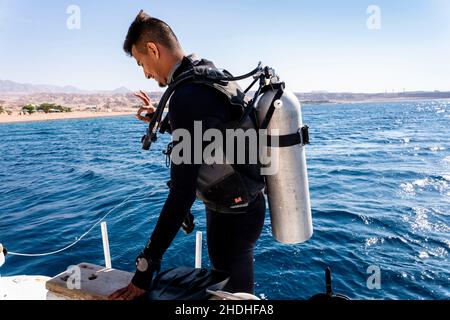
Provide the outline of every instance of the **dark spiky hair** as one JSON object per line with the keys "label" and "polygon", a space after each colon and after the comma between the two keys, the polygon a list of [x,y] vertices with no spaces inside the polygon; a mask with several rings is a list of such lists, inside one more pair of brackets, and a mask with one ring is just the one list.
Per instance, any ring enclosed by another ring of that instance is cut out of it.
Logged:
{"label": "dark spiky hair", "polygon": [[129,28],[123,47],[124,51],[131,56],[132,54],[132,49],[133,45],[140,46],[142,43],[143,47],[146,43],[151,42],[157,43],[164,46],[169,49],[173,50],[180,47],[178,39],[168,24],[161,20],[151,17],[142,10],[141,10]]}

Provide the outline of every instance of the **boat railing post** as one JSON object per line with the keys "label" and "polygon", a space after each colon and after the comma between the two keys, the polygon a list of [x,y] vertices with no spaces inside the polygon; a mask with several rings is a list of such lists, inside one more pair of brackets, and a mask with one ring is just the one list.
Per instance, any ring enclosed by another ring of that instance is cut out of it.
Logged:
{"label": "boat railing post", "polygon": [[196,235],[196,243],[195,262],[195,268],[197,269],[201,269],[202,267],[202,232],[197,232]]}
{"label": "boat railing post", "polygon": [[102,238],[103,242],[103,246],[105,261],[105,267],[111,269],[112,267],[110,252],[109,241],[108,237],[107,224],[106,222],[102,222],[101,225]]}

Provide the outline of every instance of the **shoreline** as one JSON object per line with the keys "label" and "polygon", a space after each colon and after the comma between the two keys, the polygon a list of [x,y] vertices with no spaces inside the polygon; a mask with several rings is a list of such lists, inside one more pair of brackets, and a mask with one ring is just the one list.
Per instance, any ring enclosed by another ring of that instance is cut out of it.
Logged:
{"label": "shoreline", "polygon": [[41,114],[25,115],[12,115],[0,114],[0,124],[28,123],[29,122],[41,122],[52,121],[67,120],[86,119],[99,118],[103,118],[123,116],[134,115],[134,112],[97,112],[75,111],[76,112],[64,113]]}
{"label": "shoreline", "polygon": [[[6,113],[0,114],[0,124],[30,123],[35,122],[42,122],[66,120],[88,119],[99,118],[106,118],[122,116],[128,116],[135,115],[135,111],[107,112],[77,111],[66,113],[51,113],[47,114],[43,113],[35,113],[31,115],[18,115],[20,114],[7,115]],[[382,98],[378,99],[356,100],[332,100],[326,101],[300,100],[302,105],[331,105],[354,104],[377,103],[403,103],[408,102],[431,101],[446,101],[450,102],[450,99],[442,98],[444,99],[434,99],[407,97],[401,97],[397,98],[385,99]]]}

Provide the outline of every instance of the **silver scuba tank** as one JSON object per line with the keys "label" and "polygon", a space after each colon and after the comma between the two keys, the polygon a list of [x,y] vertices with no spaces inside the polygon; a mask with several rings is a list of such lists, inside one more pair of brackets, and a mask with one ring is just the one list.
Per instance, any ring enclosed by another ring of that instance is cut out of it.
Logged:
{"label": "silver scuba tank", "polygon": [[[300,135],[303,126],[300,102],[293,93],[284,89],[284,84],[278,84],[278,89],[270,88],[261,94],[256,101],[255,106],[257,117],[260,124],[266,123],[268,137],[274,135],[279,137],[278,147],[269,143],[267,146],[262,146],[262,153],[270,156],[273,166],[273,158],[278,162],[276,171],[266,175],[268,198],[271,217],[272,232],[275,239],[283,244],[295,244],[305,242],[312,237],[313,231],[308,178],[304,143],[295,138]],[[273,114],[268,124],[267,116],[272,110]]]}

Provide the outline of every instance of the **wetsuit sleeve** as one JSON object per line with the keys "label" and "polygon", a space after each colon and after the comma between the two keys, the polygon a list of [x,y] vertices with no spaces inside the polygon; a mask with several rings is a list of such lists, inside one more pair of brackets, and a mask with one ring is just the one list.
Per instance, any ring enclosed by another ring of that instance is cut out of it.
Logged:
{"label": "wetsuit sleeve", "polygon": [[[152,260],[157,260],[161,259],[180,229],[185,217],[189,212],[196,198],[196,188],[197,180],[200,164],[194,164],[193,159],[194,156],[192,147],[190,164],[171,165],[171,187],[170,192],[161,213],[158,221],[145,252]],[[228,110],[223,106],[228,103],[223,100],[227,98],[213,89],[201,84],[186,84],[178,89],[171,99],[169,111],[169,117],[172,131],[179,129],[184,129],[190,132],[192,143],[194,139],[194,121],[202,121],[202,133],[210,128],[215,128],[226,120]]]}

